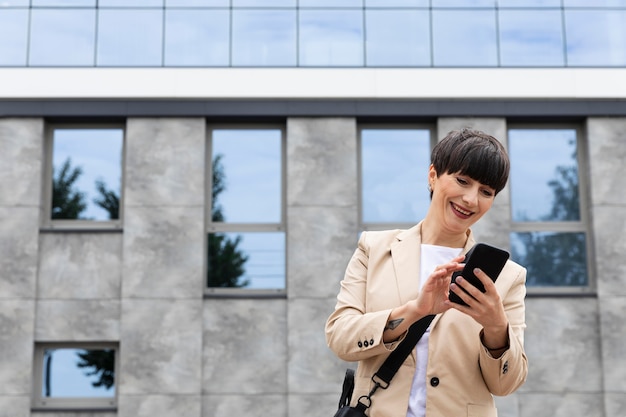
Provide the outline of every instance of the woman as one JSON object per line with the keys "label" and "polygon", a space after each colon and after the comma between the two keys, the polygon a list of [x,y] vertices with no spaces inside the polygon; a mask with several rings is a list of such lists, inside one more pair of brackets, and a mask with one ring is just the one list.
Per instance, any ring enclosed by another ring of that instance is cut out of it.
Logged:
{"label": "woman", "polygon": [[[431,203],[425,218],[411,229],[362,233],[356,250],[347,267],[334,311],[325,323],[327,344],[342,360],[359,362],[351,404],[355,405],[360,397],[369,393],[374,385],[371,378],[389,354],[403,340],[410,325],[429,314],[437,314],[429,327],[386,389],[378,389],[372,397],[368,413],[370,417],[496,417],[497,413],[492,395],[509,395],[523,384],[527,375],[527,360],[523,345],[525,322],[525,268],[509,260],[495,283],[479,269],[474,271],[485,287],[484,294],[461,278],[451,282],[452,272],[461,271],[465,254],[476,242],[470,229],[492,206],[495,196],[505,187],[509,172],[509,159],[500,142],[483,132],[468,129],[451,132],[433,148],[428,176]],[[448,298],[450,290],[458,295],[468,306],[451,302]]]}

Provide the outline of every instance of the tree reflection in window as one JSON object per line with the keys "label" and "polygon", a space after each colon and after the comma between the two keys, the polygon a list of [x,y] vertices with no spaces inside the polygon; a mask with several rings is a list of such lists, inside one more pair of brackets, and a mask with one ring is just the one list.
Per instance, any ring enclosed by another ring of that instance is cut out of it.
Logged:
{"label": "tree reflection in window", "polygon": [[[512,257],[528,269],[528,286],[584,286],[588,284],[587,274],[586,235],[581,229],[580,192],[576,132],[568,129],[565,133],[568,148],[573,150],[570,156],[571,164],[556,165],[554,169],[554,177],[545,182],[551,192],[551,202],[548,210],[542,215],[535,216],[517,212],[514,216],[518,222],[540,222],[536,231],[519,232],[511,234]],[[546,154],[546,149],[541,149],[541,141],[557,139],[559,132],[555,130],[555,137],[549,137],[545,131],[519,131],[511,131],[511,139],[530,141],[534,139],[534,152]],[[525,163],[528,170],[535,170],[538,166],[528,158],[525,162],[515,158],[512,162]],[[523,196],[531,205],[540,206],[542,202],[532,200],[533,194],[529,193]],[[515,140],[512,140],[512,154],[515,154]],[[557,227],[556,222],[567,225],[562,232],[563,227]],[[518,179],[528,182],[529,178],[522,179],[518,170]],[[515,193],[515,181],[511,188]],[[515,133],[523,132],[517,138]],[[535,137],[524,136],[529,133]]]}
{"label": "tree reflection in window", "polygon": [[54,128],[53,133],[52,166],[51,219],[106,220],[115,220],[120,218],[120,198],[122,163],[123,129],[105,128]]}
{"label": "tree reflection in window", "polygon": [[90,349],[56,348],[44,350],[44,370],[42,392],[43,397],[69,398],[86,397],[113,397],[115,385],[115,349]]}
{"label": "tree reflection in window", "polygon": [[[208,236],[208,287],[245,287],[249,285],[249,280],[241,279],[245,272],[245,264],[249,257],[237,248],[241,241],[241,236],[238,236],[233,239],[223,233],[210,233]],[[222,155],[218,154],[213,158],[212,167],[212,203],[211,217],[213,222],[223,222],[225,219],[222,206],[219,202],[218,197],[226,188],[225,174],[222,162]]]}

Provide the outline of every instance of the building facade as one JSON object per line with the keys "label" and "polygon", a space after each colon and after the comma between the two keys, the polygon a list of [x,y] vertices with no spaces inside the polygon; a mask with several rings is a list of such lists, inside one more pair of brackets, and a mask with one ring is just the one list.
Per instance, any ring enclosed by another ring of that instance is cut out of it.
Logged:
{"label": "building facade", "polygon": [[626,334],[622,255],[626,248],[626,199],[622,192],[626,176],[626,71],[625,2],[569,0],[471,1],[210,1],[20,0],[0,3],[0,249],[0,352],[0,417],[153,416],[226,417],[234,414],[321,417],[335,412],[346,365],[326,347],[323,324],[333,309],[340,282],[361,230],[410,227],[420,219],[429,203],[426,183],[429,149],[450,130],[473,126],[499,138],[509,150],[513,167],[509,184],[497,197],[491,212],[473,228],[478,239],[504,248],[529,268],[525,343],[530,369],[528,380],[514,395],[497,399],[499,417],[568,416],[626,417]]}

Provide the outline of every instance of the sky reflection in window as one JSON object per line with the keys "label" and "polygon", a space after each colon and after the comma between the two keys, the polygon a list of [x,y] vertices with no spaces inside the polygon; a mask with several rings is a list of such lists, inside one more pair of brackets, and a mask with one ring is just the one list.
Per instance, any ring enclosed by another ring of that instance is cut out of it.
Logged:
{"label": "sky reflection in window", "polygon": [[397,222],[415,223],[424,217],[430,203],[429,194],[427,190],[427,178],[430,161],[430,131],[423,129],[364,129],[361,133],[362,206],[363,223],[374,223]]}

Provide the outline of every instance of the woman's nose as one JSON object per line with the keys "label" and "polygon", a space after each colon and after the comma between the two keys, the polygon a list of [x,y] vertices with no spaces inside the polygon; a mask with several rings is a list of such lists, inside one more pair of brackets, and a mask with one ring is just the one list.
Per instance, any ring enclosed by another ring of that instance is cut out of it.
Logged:
{"label": "woman's nose", "polygon": [[463,200],[466,204],[470,206],[474,206],[477,205],[478,197],[478,189],[474,188],[467,190],[467,191],[463,196]]}

